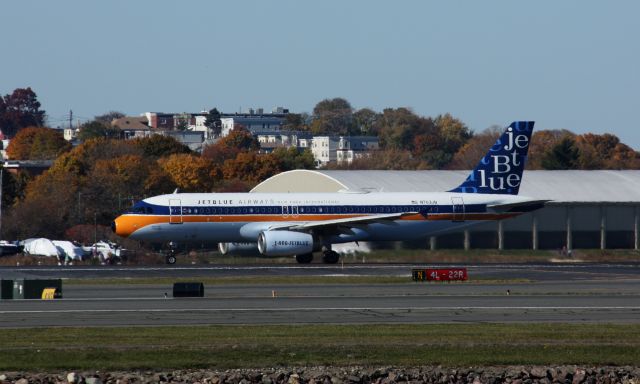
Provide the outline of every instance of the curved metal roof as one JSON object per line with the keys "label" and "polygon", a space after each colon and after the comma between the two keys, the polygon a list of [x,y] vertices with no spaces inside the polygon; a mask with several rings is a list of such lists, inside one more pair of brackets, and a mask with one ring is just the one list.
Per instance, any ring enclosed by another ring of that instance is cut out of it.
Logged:
{"label": "curved metal roof", "polygon": [[[445,171],[439,170],[417,171],[379,171],[375,170],[341,171],[311,170],[295,170],[276,175],[264,181],[254,188],[251,192],[336,192],[342,190],[369,190],[387,192],[437,192],[446,191],[456,187],[466,178],[470,171]],[[613,170],[599,170],[585,171],[579,170],[557,171],[539,171],[525,171],[520,191],[521,195],[539,199],[548,199],[558,203],[595,203],[599,202],[616,203],[633,203],[640,202],[640,171],[632,170],[617,171]]]}

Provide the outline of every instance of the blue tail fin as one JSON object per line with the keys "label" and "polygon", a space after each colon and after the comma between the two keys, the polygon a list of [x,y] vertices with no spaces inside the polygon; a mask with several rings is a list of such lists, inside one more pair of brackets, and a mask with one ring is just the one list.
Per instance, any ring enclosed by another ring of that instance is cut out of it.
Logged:
{"label": "blue tail fin", "polygon": [[449,192],[495,194],[518,194],[534,124],[532,121],[518,121],[511,124],[480,161],[476,167],[462,184]]}

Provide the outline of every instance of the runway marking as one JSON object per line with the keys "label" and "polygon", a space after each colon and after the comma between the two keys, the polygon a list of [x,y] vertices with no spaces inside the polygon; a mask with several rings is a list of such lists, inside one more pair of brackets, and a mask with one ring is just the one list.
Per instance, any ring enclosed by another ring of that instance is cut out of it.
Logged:
{"label": "runway marking", "polygon": [[635,311],[640,310],[640,306],[627,307],[621,306],[593,307],[580,306],[574,307],[533,307],[529,306],[517,307],[511,307],[498,306],[494,307],[358,307],[338,307],[298,308],[232,308],[210,309],[206,308],[162,309],[91,309],[59,310],[35,310],[13,311],[0,311],[0,314],[29,314],[52,313],[110,313],[114,312],[119,313],[154,312],[259,312],[287,312],[336,311],[405,311],[414,310],[418,311],[465,310],[628,310]]}

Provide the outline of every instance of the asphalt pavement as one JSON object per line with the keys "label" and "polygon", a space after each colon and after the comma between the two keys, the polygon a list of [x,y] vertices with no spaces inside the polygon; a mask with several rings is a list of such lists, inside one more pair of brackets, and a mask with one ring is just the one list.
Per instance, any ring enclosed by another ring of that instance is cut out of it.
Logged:
{"label": "asphalt pavement", "polygon": [[[411,268],[427,266],[394,264],[382,265],[365,264],[338,266],[237,266],[83,267],[0,267],[0,278],[85,278],[170,277],[178,281],[200,277],[256,276],[256,284],[230,284],[205,286],[205,298],[172,298],[171,284],[144,285],[120,283],[112,285],[84,285],[68,284],[63,286],[64,299],[51,301],[31,300],[0,300],[0,327],[96,326],[185,325],[221,324],[299,324],[322,323],[346,324],[391,323],[565,322],[584,323],[640,323],[640,266],[636,264],[524,264],[467,265],[471,278],[489,279],[490,282],[456,283],[415,283],[410,281]],[[407,284],[277,284],[259,283],[260,277],[274,275],[334,276],[347,275],[370,276],[406,276]]]}

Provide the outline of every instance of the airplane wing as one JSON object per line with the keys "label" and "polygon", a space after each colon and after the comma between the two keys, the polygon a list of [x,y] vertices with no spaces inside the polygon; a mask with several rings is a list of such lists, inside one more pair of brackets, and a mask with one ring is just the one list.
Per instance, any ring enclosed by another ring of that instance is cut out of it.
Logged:
{"label": "airplane wing", "polygon": [[338,226],[347,227],[365,224],[388,222],[406,216],[418,214],[420,212],[401,212],[403,213],[380,214],[361,216],[350,218],[317,221],[313,221],[298,223],[292,223],[274,228],[271,229],[287,229],[297,231],[302,231],[307,229],[329,227]]}
{"label": "airplane wing", "polygon": [[503,204],[496,204],[488,205],[487,208],[488,211],[501,213],[510,212],[526,212],[538,209],[543,207],[545,203],[546,203],[552,200],[529,200],[527,201],[519,202]]}

